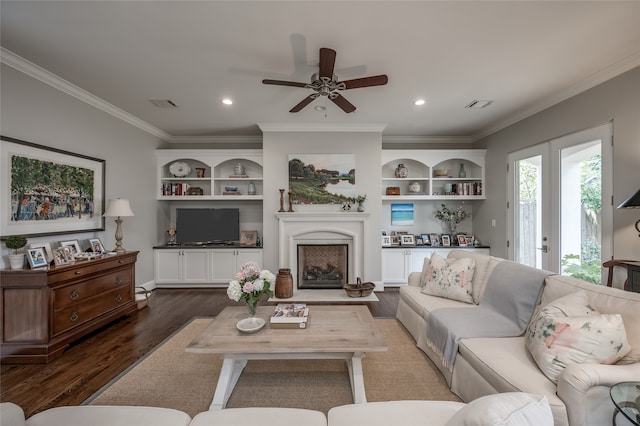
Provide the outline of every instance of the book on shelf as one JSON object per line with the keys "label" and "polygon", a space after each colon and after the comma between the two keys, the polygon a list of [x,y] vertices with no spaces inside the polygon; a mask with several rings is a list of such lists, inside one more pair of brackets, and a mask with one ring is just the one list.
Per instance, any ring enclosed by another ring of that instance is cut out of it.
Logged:
{"label": "book on shelf", "polygon": [[282,303],[277,305],[270,320],[271,326],[273,328],[306,328],[308,319],[309,309],[305,303],[292,303],[288,304]]}

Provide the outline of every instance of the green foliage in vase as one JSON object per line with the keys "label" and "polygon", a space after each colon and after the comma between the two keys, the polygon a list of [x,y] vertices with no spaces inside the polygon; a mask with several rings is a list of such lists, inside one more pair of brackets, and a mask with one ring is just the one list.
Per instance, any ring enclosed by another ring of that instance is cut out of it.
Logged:
{"label": "green foliage in vase", "polygon": [[5,243],[8,249],[13,249],[15,254],[17,254],[18,249],[20,249],[27,245],[27,239],[25,236],[21,235],[14,235],[7,237]]}

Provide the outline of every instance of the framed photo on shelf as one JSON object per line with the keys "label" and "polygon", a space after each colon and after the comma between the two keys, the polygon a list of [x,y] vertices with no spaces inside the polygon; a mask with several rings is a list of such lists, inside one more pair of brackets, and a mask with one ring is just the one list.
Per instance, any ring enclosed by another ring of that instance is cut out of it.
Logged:
{"label": "framed photo on shelf", "polygon": [[70,240],[68,241],[61,241],[60,244],[61,247],[70,247],[72,256],[74,256],[81,253],[80,247],[78,241],[76,240]]}
{"label": "framed photo on shelf", "polygon": [[257,238],[258,231],[254,230],[250,231],[241,231],[240,242],[241,246],[249,246],[253,247],[256,246]]}
{"label": "framed photo on shelf", "polygon": [[52,250],[49,242],[40,242],[38,243],[32,243],[30,244],[30,248],[43,248],[46,258],[48,265],[53,259],[53,252]]}
{"label": "framed photo on shelf", "polygon": [[65,259],[68,263],[70,262],[74,262],[75,260],[74,255],[72,250],[73,250],[71,246],[62,246],[61,248]]}
{"label": "framed photo on shelf", "polygon": [[422,246],[424,245],[424,241],[423,241],[422,237],[416,236],[415,238],[416,246]]}
{"label": "framed photo on shelf", "polygon": [[[0,136],[0,169],[8,171],[0,182],[0,211],[9,213],[0,215],[0,236],[20,234],[28,236],[64,234],[105,230],[105,220],[103,216],[105,209],[105,160],[95,158],[8,137]],[[48,170],[41,174],[40,170]]]}
{"label": "framed photo on shelf", "polygon": [[381,238],[381,244],[383,247],[387,246],[391,246],[391,237],[386,235],[383,235]]}
{"label": "framed photo on shelf", "polygon": [[473,246],[475,242],[475,240],[474,236],[470,236],[469,235],[465,236],[467,246]]}
{"label": "framed photo on shelf", "polygon": [[394,246],[400,245],[399,244],[399,236],[395,235],[391,235],[393,236],[390,236],[391,245]]}
{"label": "framed photo on shelf", "polygon": [[442,234],[441,237],[442,246],[445,247],[450,247],[451,245],[451,235],[449,234]]}
{"label": "framed photo on shelf", "polygon": [[457,237],[458,245],[461,247],[466,247],[467,245],[467,240],[465,235],[463,234],[459,234]]}
{"label": "framed photo on shelf", "polygon": [[94,253],[99,254],[103,254],[106,252],[99,238],[93,238],[89,240],[90,246]]}
{"label": "framed photo on shelf", "polygon": [[37,248],[31,248],[27,249],[27,257],[31,268],[34,269],[48,266],[48,264],[44,250],[41,246]]}
{"label": "framed photo on shelf", "polygon": [[421,237],[424,245],[431,245],[431,242],[429,234],[421,234]]}
{"label": "framed photo on shelf", "polygon": [[62,247],[55,249],[53,253],[54,258],[54,262],[56,266],[64,265],[68,263],[68,262],[65,255],[65,249]]}
{"label": "framed photo on shelf", "polygon": [[431,246],[435,247],[440,246],[441,242],[440,240],[440,236],[437,234],[429,234],[431,243]]}
{"label": "framed photo on shelf", "polygon": [[401,245],[406,246],[415,246],[415,240],[413,235],[407,234],[402,234],[404,235],[400,235],[400,239]]}

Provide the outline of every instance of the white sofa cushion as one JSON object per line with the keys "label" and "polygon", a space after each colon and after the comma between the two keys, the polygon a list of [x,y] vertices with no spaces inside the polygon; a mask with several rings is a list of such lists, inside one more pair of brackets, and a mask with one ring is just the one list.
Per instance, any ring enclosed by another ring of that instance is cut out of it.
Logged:
{"label": "white sofa cushion", "polygon": [[408,286],[400,287],[400,298],[406,302],[412,309],[426,320],[428,316],[434,309],[456,307],[477,308],[477,306],[472,304],[467,303],[451,299],[431,296],[423,293],[421,287]]}
{"label": "white sofa cushion", "polygon": [[630,351],[622,318],[619,314],[600,314],[590,305],[586,292],[582,290],[562,297],[542,307],[532,320],[525,335],[525,341],[528,349],[543,373],[556,384],[558,377],[568,365],[586,363],[614,364]]}
{"label": "white sofa cushion", "polygon": [[616,364],[631,364],[640,362],[640,312],[638,308],[640,301],[640,294],[590,283],[572,277],[557,275],[546,277],[540,305],[545,306],[551,302],[567,294],[585,290],[590,304],[601,314],[620,314],[623,320],[629,345],[632,349]]}
{"label": "white sofa cushion", "polygon": [[329,426],[354,426],[358,425],[377,426],[422,426],[426,425],[435,426],[443,425],[458,411],[464,407],[465,403],[449,401],[389,401],[385,402],[373,402],[341,406],[330,409],[327,416]]}
{"label": "white sofa cushion", "polygon": [[472,258],[448,259],[443,258],[437,253],[433,253],[430,260],[429,270],[425,277],[426,281],[422,289],[425,294],[457,300],[468,303],[473,303],[472,290],[472,280],[475,268],[475,262]]}
{"label": "white sofa cushion", "polygon": [[68,406],[49,409],[34,415],[27,420],[26,426],[147,426],[188,426],[192,418],[184,412],[172,409],[155,407],[127,406]]}
{"label": "white sofa cushion", "polygon": [[320,426],[327,426],[327,419],[325,414],[319,411],[305,409],[289,408],[261,407],[248,407],[246,408],[228,408],[220,410],[203,412],[196,415],[191,423],[191,426],[268,426],[291,425]]}
{"label": "white sofa cushion", "polygon": [[10,402],[0,403],[0,424],[3,426],[22,426],[26,425],[25,417],[22,408],[15,404]]}
{"label": "white sofa cushion", "polygon": [[547,400],[545,396],[517,392],[491,395],[479,398],[469,403],[459,411],[447,422],[445,426],[553,426],[554,420]]}

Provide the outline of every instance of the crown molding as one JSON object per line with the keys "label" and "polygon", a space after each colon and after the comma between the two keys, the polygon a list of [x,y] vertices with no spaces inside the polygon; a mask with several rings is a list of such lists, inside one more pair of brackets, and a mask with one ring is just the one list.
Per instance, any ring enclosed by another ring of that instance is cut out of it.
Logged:
{"label": "crown molding", "polygon": [[382,133],[387,124],[351,123],[257,123],[260,128],[263,132],[371,132]]}
{"label": "crown molding", "polygon": [[172,138],[171,135],[96,96],[89,92],[69,82],[33,63],[17,55],[4,47],[0,47],[0,62],[9,66],[60,91],[76,98],[125,122],[163,140],[171,142]]}
{"label": "crown molding", "polygon": [[466,144],[470,144],[473,142],[470,136],[383,136],[382,141],[385,144],[445,144],[449,143]]}
{"label": "crown molding", "polygon": [[262,143],[262,136],[173,136],[170,141],[171,143],[182,144],[225,144],[230,143],[236,145]]}
{"label": "crown molding", "polygon": [[564,101],[635,68],[640,66],[640,51],[639,51],[599,71],[592,74],[581,81],[527,109],[493,125],[472,136],[471,141],[473,142],[497,132],[503,129]]}

